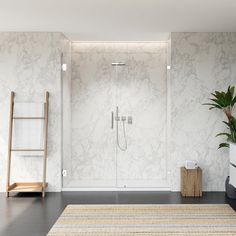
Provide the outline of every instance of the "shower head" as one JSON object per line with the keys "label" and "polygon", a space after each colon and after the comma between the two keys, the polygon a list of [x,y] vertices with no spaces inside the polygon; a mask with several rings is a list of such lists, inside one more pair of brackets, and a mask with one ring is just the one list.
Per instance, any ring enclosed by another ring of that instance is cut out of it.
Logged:
{"label": "shower head", "polygon": [[123,66],[127,65],[123,62],[114,62],[110,64],[113,66]]}

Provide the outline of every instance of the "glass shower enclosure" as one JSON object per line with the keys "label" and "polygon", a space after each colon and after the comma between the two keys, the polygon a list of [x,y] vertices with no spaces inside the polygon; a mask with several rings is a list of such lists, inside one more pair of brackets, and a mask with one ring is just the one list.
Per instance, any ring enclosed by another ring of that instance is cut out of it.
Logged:
{"label": "glass shower enclosure", "polygon": [[167,42],[131,43],[72,43],[72,50],[71,113],[70,137],[70,148],[67,141],[67,149],[70,154],[63,157],[63,167],[66,171],[66,176],[63,177],[63,189],[137,189],[168,188],[167,163],[167,48]]}

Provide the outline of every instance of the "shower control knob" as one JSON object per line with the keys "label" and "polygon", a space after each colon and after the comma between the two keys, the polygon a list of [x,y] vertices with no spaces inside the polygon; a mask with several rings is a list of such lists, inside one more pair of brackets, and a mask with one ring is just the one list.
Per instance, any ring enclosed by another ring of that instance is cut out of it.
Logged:
{"label": "shower control knob", "polygon": [[128,124],[132,124],[133,122],[132,116],[128,116]]}
{"label": "shower control knob", "polygon": [[126,117],[124,116],[122,116],[121,119],[122,121],[126,121]]}

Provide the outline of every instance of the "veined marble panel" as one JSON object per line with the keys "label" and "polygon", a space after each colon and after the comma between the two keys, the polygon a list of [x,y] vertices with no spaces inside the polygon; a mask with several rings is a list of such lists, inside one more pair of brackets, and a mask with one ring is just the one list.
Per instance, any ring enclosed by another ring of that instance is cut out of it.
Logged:
{"label": "veined marble panel", "polygon": [[[6,169],[7,148],[8,138],[9,109],[10,91],[16,91],[16,102],[44,102],[45,91],[50,91],[48,149],[48,156],[47,179],[49,186],[48,191],[61,191],[61,158],[62,154],[61,149],[61,140],[62,136],[61,129],[61,75],[61,53],[68,51],[65,45],[70,43],[61,33],[2,33],[0,35],[0,86],[0,147],[0,171],[1,175],[0,186],[1,191],[5,191]],[[12,162],[12,181],[40,181],[42,178],[42,158],[36,157],[21,157],[14,154]]]}
{"label": "veined marble panel", "polygon": [[203,189],[209,191],[224,191],[224,182],[229,172],[229,154],[227,149],[223,149],[217,150],[219,143],[225,139],[215,136],[216,134],[227,129],[222,122],[225,118],[221,111],[215,110],[209,112],[208,107],[202,105],[210,97],[210,93],[216,90],[226,90],[229,85],[236,85],[236,33],[171,33],[172,62],[171,81],[171,139],[170,143],[171,153],[170,161],[171,179],[171,184],[172,190],[180,190],[180,179],[179,168],[184,165],[184,161],[190,159],[198,161],[203,170]]}

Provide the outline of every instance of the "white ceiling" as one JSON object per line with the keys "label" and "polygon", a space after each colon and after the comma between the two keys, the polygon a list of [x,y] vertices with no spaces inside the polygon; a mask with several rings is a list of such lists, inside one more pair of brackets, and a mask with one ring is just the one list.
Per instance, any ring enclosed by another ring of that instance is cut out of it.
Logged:
{"label": "white ceiling", "polygon": [[168,33],[160,33],[163,32],[225,32],[229,31],[236,32],[236,0],[118,0],[19,0],[0,0],[0,31],[54,31],[63,32],[73,40],[90,41],[143,41],[164,40],[168,37]]}

